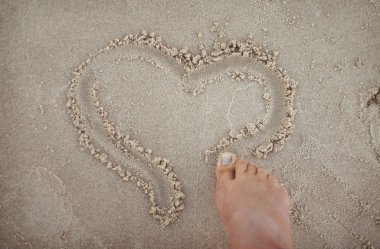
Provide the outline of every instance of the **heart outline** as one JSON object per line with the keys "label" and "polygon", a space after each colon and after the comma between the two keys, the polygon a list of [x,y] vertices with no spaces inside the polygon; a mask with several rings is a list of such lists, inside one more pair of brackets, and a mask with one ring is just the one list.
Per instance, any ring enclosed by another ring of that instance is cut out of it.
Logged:
{"label": "heart outline", "polygon": [[[256,47],[249,38],[244,42],[230,40],[225,50],[230,49],[228,53],[217,49],[212,51],[210,55],[204,56],[203,50],[199,55],[193,55],[185,49],[179,50],[162,42],[160,37],[153,35],[149,35],[144,31],[139,34],[131,35],[127,35],[121,40],[117,39],[111,40],[109,44],[104,48],[102,48],[88,58],[77,67],[73,73],[74,77],[69,83],[69,88],[66,105],[74,126],[78,129],[80,145],[84,148],[89,150],[92,155],[108,168],[117,172],[124,180],[133,182],[148,195],[151,206],[149,211],[155,219],[159,220],[162,226],[166,226],[172,223],[178,218],[178,214],[184,209],[184,194],[182,190],[182,185],[174,172],[173,167],[168,160],[154,156],[135,140],[129,140],[129,136],[120,132],[110,121],[102,120],[104,125],[108,127],[110,137],[115,141],[120,141],[131,150],[135,149],[135,152],[143,155],[147,160],[151,162],[151,166],[157,167],[169,180],[172,193],[169,206],[168,208],[163,208],[158,205],[155,200],[154,191],[150,183],[147,183],[142,177],[133,175],[128,171],[124,169],[119,165],[115,165],[107,159],[107,155],[95,147],[85,129],[85,119],[81,113],[77,98],[75,91],[78,86],[77,82],[88,65],[100,55],[109,52],[113,49],[129,44],[134,45],[144,45],[155,48],[164,54],[174,58],[178,63],[182,65],[185,72],[183,78],[188,77],[196,70],[204,66],[215,63],[229,57],[234,56],[250,57],[270,68],[277,76],[284,85],[286,111],[281,127],[273,137],[253,150],[253,155],[259,158],[265,158],[268,153],[282,149],[285,141],[288,139],[294,126],[294,117],[296,112],[293,107],[293,100],[295,92],[296,82],[289,77],[286,71],[276,65],[275,59],[276,53],[271,53],[262,46]],[[102,118],[107,116],[96,97],[99,86],[99,82],[95,79],[91,96],[98,113]],[[212,150],[208,151],[209,155],[223,149],[238,139],[232,137],[228,139],[222,139]],[[260,123],[250,130],[246,127],[240,131],[241,136],[253,136],[260,128]]]}

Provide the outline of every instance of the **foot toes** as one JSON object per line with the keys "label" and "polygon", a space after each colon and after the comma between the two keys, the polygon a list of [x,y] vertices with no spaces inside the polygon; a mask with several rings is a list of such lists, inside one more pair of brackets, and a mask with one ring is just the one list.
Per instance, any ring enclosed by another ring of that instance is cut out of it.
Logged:
{"label": "foot toes", "polygon": [[268,174],[268,181],[272,184],[276,186],[279,186],[278,180],[276,176],[271,174]]}
{"label": "foot toes", "polygon": [[248,167],[248,172],[253,175],[256,175],[257,173],[257,167],[253,164],[249,164]]}
{"label": "foot toes", "polygon": [[233,153],[225,152],[220,155],[217,167],[216,168],[216,175],[217,181],[221,181],[231,179],[233,179],[235,175],[235,167],[236,157]]}
{"label": "foot toes", "polygon": [[256,175],[264,180],[266,180],[268,176],[268,174],[266,170],[262,168],[257,167],[257,173]]}
{"label": "foot toes", "polygon": [[245,173],[246,171],[247,173],[249,163],[247,162],[249,161],[243,160],[237,160],[235,164],[236,177],[238,177],[240,175]]}

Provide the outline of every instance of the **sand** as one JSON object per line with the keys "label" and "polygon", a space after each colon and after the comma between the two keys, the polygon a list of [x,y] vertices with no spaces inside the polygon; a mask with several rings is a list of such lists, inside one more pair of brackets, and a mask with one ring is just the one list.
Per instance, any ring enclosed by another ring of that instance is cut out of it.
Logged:
{"label": "sand", "polygon": [[293,233],[296,248],[380,248],[380,81],[379,5],[377,1],[332,2],[256,1],[236,4],[204,2],[146,3],[139,1],[97,3],[62,2],[58,3],[3,1],[1,5],[1,95],[0,144],[1,166],[0,248],[228,248],[228,240],[213,203],[214,171],[218,153],[230,150],[279,176],[281,184],[290,192]]}

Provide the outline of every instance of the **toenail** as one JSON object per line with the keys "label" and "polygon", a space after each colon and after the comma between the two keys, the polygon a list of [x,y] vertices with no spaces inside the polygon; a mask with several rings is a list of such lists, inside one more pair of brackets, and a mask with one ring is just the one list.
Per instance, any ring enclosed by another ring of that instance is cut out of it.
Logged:
{"label": "toenail", "polygon": [[219,164],[223,166],[226,166],[231,164],[233,160],[233,156],[234,156],[233,154],[228,152],[223,152],[225,153],[222,153],[219,160]]}

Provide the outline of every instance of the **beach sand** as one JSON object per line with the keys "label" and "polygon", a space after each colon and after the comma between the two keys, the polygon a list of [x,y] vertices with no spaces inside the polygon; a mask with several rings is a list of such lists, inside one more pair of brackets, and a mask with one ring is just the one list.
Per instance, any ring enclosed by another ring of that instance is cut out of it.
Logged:
{"label": "beach sand", "polygon": [[0,182],[0,248],[228,248],[228,240],[213,201],[216,159],[221,151],[230,151],[277,175],[281,184],[290,192],[293,237],[296,248],[380,248],[380,1],[313,1],[240,1],[236,2],[160,1],[58,1],[1,1],[0,126],[1,177]]}

